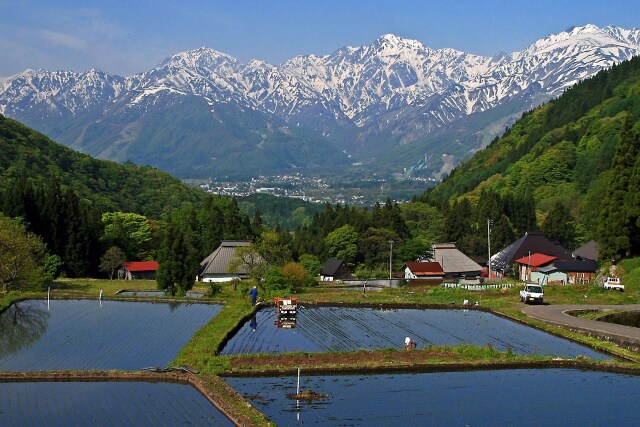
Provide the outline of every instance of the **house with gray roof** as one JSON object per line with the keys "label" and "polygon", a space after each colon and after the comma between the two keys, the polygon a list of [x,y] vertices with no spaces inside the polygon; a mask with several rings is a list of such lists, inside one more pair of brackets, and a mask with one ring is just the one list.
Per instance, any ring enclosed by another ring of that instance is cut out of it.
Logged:
{"label": "house with gray roof", "polygon": [[490,260],[490,265],[492,277],[500,278],[505,277],[514,273],[513,267],[516,260],[529,255],[537,253],[555,257],[559,260],[571,260],[573,255],[557,242],[551,241],[538,231],[529,231],[513,243],[492,256]]}
{"label": "house with gray roof", "polygon": [[447,278],[466,278],[479,277],[482,271],[482,267],[466,255],[456,248],[455,243],[450,242],[446,243],[437,243],[432,245],[432,257],[430,261],[439,263]]}
{"label": "house with gray roof", "polygon": [[577,284],[590,283],[595,280],[598,268],[598,262],[591,260],[571,260],[567,261],[556,261],[554,264],[558,269],[567,275],[567,281],[564,283],[573,284]]}
{"label": "house with gray roof", "polygon": [[594,240],[590,240],[590,241],[578,248],[572,253],[573,257],[579,260],[586,260],[597,261],[599,256],[599,251],[596,243]]}
{"label": "house with gray roof", "polygon": [[227,240],[221,242],[220,246],[216,249],[200,263],[199,279],[204,282],[224,282],[231,281],[235,279],[247,279],[248,275],[246,270],[243,265],[238,266],[237,271],[228,272],[229,263],[235,258],[236,250],[240,247],[248,246],[252,243],[248,241],[235,241]]}
{"label": "house with gray roof", "polygon": [[352,278],[352,271],[343,260],[337,259],[327,259],[323,265],[320,276],[321,281],[347,280]]}

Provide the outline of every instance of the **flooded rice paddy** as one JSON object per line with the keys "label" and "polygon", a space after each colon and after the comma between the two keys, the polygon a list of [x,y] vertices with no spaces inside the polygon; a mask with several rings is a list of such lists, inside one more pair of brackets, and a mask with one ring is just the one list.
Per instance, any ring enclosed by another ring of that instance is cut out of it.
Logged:
{"label": "flooded rice paddy", "polygon": [[470,344],[484,346],[488,344],[502,351],[509,349],[518,354],[534,354],[573,357],[580,355],[598,359],[608,357],[584,346],[485,312],[474,310],[351,308],[344,307],[308,307],[299,308],[294,329],[281,329],[275,325],[277,318],[274,308],[263,308],[232,337],[221,352],[226,355],[258,353],[278,353],[294,351],[319,352],[338,351],[352,351],[364,349],[402,348],[405,336],[409,336],[418,343],[418,349],[433,345],[447,345]]}
{"label": "flooded rice paddy", "polygon": [[603,316],[597,319],[600,321],[639,328],[640,326],[640,312],[636,311],[630,311],[632,312],[627,312],[611,314]]}
{"label": "flooded rice paddy", "polygon": [[640,399],[640,377],[628,375],[567,369],[524,369],[491,371],[339,376],[317,376],[301,378],[300,390],[326,394],[329,398],[310,401],[298,401],[287,398],[287,394],[296,393],[296,377],[246,378],[226,378],[227,382],[278,425],[377,426],[402,425],[464,425],[479,426],[510,425],[527,426],[559,425],[568,426],[601,425],[631,426],[640,425],[640,414],[637,410],[637,403]]}
{"label": "flooded rice paddy", "polygon": [[5,426],[36,426],[40,425],[53,426],[87,425],[96,426],[156,426],[201,425],[230,426],[234,425],[203,396],[189,385],[169,383],[125,382],[22,382],[18,383],[0,383],[0,419]]}
{"label": "flooded rice paddy", "polygon": [[221,306],[204,304],[129,302],[86,300],[51,300],[49,308],[47,301],[30,300],[14,304],[0,315],[0,371],[79,370],[137,370],[151,366],[165,366],[171,362],[196,331],[219,313]]}

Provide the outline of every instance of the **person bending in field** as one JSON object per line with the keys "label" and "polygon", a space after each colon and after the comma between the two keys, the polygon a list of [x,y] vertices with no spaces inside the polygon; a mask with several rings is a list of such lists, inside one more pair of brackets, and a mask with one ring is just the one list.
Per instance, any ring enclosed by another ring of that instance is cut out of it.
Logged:
{"label": "person bending in field", "polygon": [[405,342],[404,346],[406,350],[412,350],[416,348],[417,344],[418,343],[414,341],[409,337],[408,336],[405,338]]}

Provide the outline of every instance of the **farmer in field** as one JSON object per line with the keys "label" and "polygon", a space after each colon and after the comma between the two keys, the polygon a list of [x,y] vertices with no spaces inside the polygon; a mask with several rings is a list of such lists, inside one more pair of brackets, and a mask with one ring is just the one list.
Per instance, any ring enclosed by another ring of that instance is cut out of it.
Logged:
{"label": "farmer in field", "polygon": [[417,344],[417,343],[407,336],[405,339],[405,346],[404,344],[405,349],[410,350],[415,349]]}
{"label": "farmer in field", "polygon": [[253,286],[252,290],[250,292],[252,304],[253,305],[255,306],[256,304],[257,299],[258,291],[256,286]]}

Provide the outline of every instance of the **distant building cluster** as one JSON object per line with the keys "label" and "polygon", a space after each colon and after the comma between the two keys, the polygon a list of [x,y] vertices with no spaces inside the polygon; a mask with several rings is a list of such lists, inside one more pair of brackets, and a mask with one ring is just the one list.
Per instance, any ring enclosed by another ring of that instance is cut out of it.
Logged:
{"label": "distant building cluster", "polygon": [[[245,197],[255,194],[267,194],[278,197],[287,197],[300,199],[309,202],[321,204],[327,203],[334,204],[338,203],[361,206],[371,206],[378,202],[384,202],[389,198],[394,202],[400,202],[409,201],[414,194],[407,194],[401,197],[397,197],[389,193],[386,179],[377,177],[362,178],[359,182],[366,184],[364,189],[355,184],[351,188],[341,183],[332,183],[330,178],[298,174],[259,176],[248,180],[212,178],[205,182],[201,181],[196,183],[192,182],[189,184],[196,185],[210,193],[233,197]],[[404,179],[416,183],[428,183],[432,180],[417,177],[407,178],[397,174],[392,180]],[[421,193],[432,184],[429,184],[415,193]]]}

